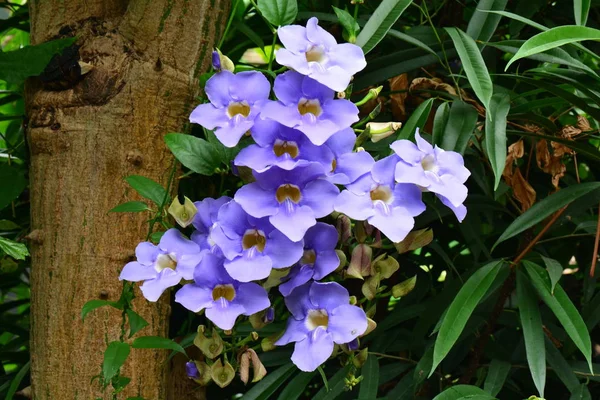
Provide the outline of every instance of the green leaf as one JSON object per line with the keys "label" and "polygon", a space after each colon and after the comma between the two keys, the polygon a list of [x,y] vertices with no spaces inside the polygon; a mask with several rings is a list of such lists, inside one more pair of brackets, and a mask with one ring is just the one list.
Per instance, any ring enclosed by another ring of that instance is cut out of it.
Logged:
{"label": "green leaf", "polygon": [[503,266],[503,261],[494,261],[480,268],[467,280],[450,305],[442,322],[435,344],[433,359],[433,363],[429,377],[432,374],[440,363],[446,356],[461,334],[469,318],[478,304],[490,287]]}
{"label": "green leaf", "polygon": [[215,148],[212,144],[205,140],[190,135],[177,133],[170,133],[166,135],[164,140],[177,159],[185,166],[196,173],[209,176],[215,174],[215,168],[220,167],[220,160],[217,155]]}
{"label": "green leaf", "polygon": [[0,79],[8,82],[12,84],[20,85],[27,77],[40,75],[55,54],[59,54],[63,49],[73,44],[78,39],[73,37],[50,41],[34,46],[27,46],[15,51],[5,52],[0,52]]}
{"label": "green leaf", "polygon": [[539,30],[543,31],[547,31],[549,28],[546,27],[529,19],[517,14],[505,11],[488,10],[484,12],[497,14],[503,16],[533,27]]}
{"label": "green leaf", "polygon": [[433,400],[456,400],[460,399],[485,400],[489,399],[491,400],[495,399],[495,398],[486,393],[486,392],[478,387],[469,385],[457,385],[448,388],[441,393],[436,396]]}
{"label": "green leaf", "polygon": [[540,396],[544,398],[544,390],[546,379],[546,357],[543,327],[537,299],[529,282],[525,275],[521,271],[517,271],[517,290],[519,313],[524,338],[526,354],[530,373]]}
{"label": "green leaf", "polygon": [[486,118],[485,129],[485,148],[495,176],[495,181],[494,190],[497,190],[504,170],[507,155],[506,136],[507,115],[510,109],[510,97],[506,94],[496,94],[492,96],[489,110],[487,111],[491,114],[491,118]]}
{"label": "green leaf", "polygon": [[318,366],[317,369],[322,379],[324,387],[327,390],[325,391],[329,391],[329,383],[326,375],[322,367],[323,366]]}
{"label": "green leaf", "polygon": [[557,284],[555,288],[554,295],[550,292],[551,283],[547,273],[543,268],[529,261],[523,261],[523,264],[538,294],[555,315],[571,339],[587,360],[590,370],[593,373],[591,362],[592,352],[591,340],[585,322],[561,286]]}
{"label": "green leaf", "polygon": [[552,214],[573,201],[596,189],[600,188],[600,182],[590,182],[570,186],[566,188],[562,189],[538,202],[529,209],[514,220],[501,235],[492,248],[492,251],[500,243],[519,234],[528,229],[534,226],[545,219]]}
{"label": "green leaf", "polygon": [[476,124],[478,115],[476,110],[470,105],[459,100],[455,100],[450,107],[449,113],[444,132],[441,138],[441,142],[440,147],[446,150],[451,150],[463,154],[474,131]]}
{"label": "green leaf", "polygon": [[423,355],[418,362],[413,372],[413,379],[412,383],[414,387],[418,387],[427,379],[429,371],[433,370],[432,369],[433,361],[434,346],[429,346],[425,351]]}
{"label": "green leaf", "polygon": [[268,373],[266,377],[261,380],[242,396],[241,400],[266,400],[297,370],[293,363],[287,363],[274,371]]}
{"label": "green leaf", "polygon": [[167,349],[176,351],[183,354],[187,356],[187,354],[184,349],[181,345],[168,338],[161,337],[157,336],[146,336],[142,337],[139,337],[134,340],[132,344],[132,348],[145,349]]}
{"label": "green leaf", "polygon": [[486,378],[484,384],[484,391],[488,393],[492,396],[496,396],[500,392],[504,385],[509,373],[512,365],[508,362],[497,359],[493,359],[490,364]]}
{"label": "green leaf", "polygon": [[17,230],[21,228],[19,225],[14,222],[9,220],[3,219],[4,220],[0,220],[0,231],[12,231]]}
{"label": "green leaf", "polygon": [[11,204],[11,202],[17,198],[27,186],[27,181],[23,172],[15,167],[12,167],[6,164],[0,164],[0,210]]}
{"label": "green leaf", "polygon": [[377,398],[377,395],[379,383],[379,363],[377,357],[373,355],[369,355],[365,363],[361,369],[362,380],[360,383],[360,388],[358,398],[360,400],[369,400]]}
{"label": "green leaf", "polygon": [[118,341],[112,341],[108,346],[104,353],[104,358],[102,367],[102,371],[104,382],[109,382],[117,373],[126,360],[130,352],[130,346],[126,343]]}
{"label": "green leaf", "polygon": [[428,118],[431,111],[434,100],[435,99],[431,98],[422,103],[417,107],[403,126],[398,134],[397,139],[407,139],[412,140],[414,137],[416,129],[424,126]]}
{"label": "green leaf", "polygon": [[130,332],[129,337],[131,338],[134,334],[138,332],[145,327],[149,325],[147,321],[142,317],[131,309],[127,309],[126,313],[128,318],[130,328]]}
{"label": "green leaf", "polygon": [[454,43],[456,49],[470,84],[473,90],[486,109],[489,109],[489,104],[491,100],[493,89],[492,82],[487,68],[477,45],[471,37],[466,35],[463,31],[457,28],[445,28]]}
{"label": "green leaf", "polygon": [[146,203],[139,201],[128,201],[130,202],[123,203],[119,205],[118,205],[109,211],[110,212],[139,212],[146,211],[150,210]]}
{"label": "green leaf", "polygon": [[414,378],[413,374],[407,373],[398,383],[387,395],[385,399],[388,400],[413,400],[414,398],[413,388],[414,386],[413,382]]}
{"label": "green leaf", "polygon": [[311,400],[333,400],[337,398],[344,390],[346,386],[345,379],[347,376],[350,368],[351,367],[347,366],[342,369],[339,369],[329,380],[329,391],[323,386]]}
{"label": "green leaf", "polygon": [[488,12],[490,10],[503,11],[506,6],[508,0],[480,0],[475,11],[469,22],[466,32],[470,37],[477,41],[487,42],[493,35],[502,16],[492,14]]}
{"label": "green leaf", "polygon": [[311,372],[301,372],[294,377],[285,387],[281,392],[277,400],[296,400],[302,396],[306,388],[317,372],[313,371]]}
{"label": "green leaf", "polygon": [[348,34],[348,41],[352,43],[356,41],[356,37],[360,29],[359,25],[354,18],[348,11],[332,6],[333,9],[340,23],[344,28]]}
{"label": "green leaf", "polygon": [[98,308],[106,306],[110,306],[115,308],[118,309],[122,309],[122,307],[118,305],[118,303],[110,301],[102,300],[94,299],[96,300],[91,300],[85,303],[81,311],[81,316],[82,320],[84,320],[87,314],[92,311]]}
{"label": "green leaf", "polygon": [[143,176],[135,175],[131,175],[125,178],[125,179],[130,186],[135,190],[143,197],[148,199],[155,203],[159,207],[163,205],[163,201],[167,200],[168,203],[168,197],[165,189],[158,183],[149,178]]}
{"label": "green leaf", "polygon": [[212,144],[214,152],[221,164],[228,168],[237,155],[241,150],[243,148],[250,144],[250,141],[241,141],[236,147],[230,148],[223,145],[218,139],[212,131],[205,130],[206,136],[209,143]]}
{"label": "green leaf", "polygon": [[8,390],[5,397],[5,400],[12,400],[14,395],[17,391],[23,379],[30,370],[30,361],[27,361],[14,377],[11,382]]}
{"label": "green leaf", "polygon": [[586,384],[580,384],[578,388],[573,391],[569,399],[570,400],[592,400],[592,398],[589,390]]}
{"label": "green leaf", "polygon": [[387,34],[388,36],[393,37],[406,42],[415,46],[431,54],[437,58],[441,62],[439,58],[437,53],[430,47],[421,41],[409,35],[399,31],[392,29],[390,29]]}
{"label": "green leaf", "polygon": [[18,260],[24,260],[29,254],[28,250],[25,244],[19,243],[9,239],[3,238],[5,237],[0,237],[0,250],[4,251],[8,255]]}
{"label": "green leaf", "polygon": [[574,0],[574,11],[575,21],[577,25],[584,26],[586,25],[591,4],[591,0]]}
{"label": "green leaf", "polygon": [[356,44],[362,48],[365,54],[369,53],[385,36],[389,30],[394,24],[405,10],[411,4],[412,0],[383,0],[371,16],[361,32],[357,37]]}
{"label": "green leaf", "polygon": [[450,113],[450,103],[444,101],[437,109],[434,118],[432,137],[432,143],[441,146],[442,141]]}
{"label": "green leaf", "polygon": [[570,43],[575,43],[586,40],[600,40],[600,30],[581,26],[566,25],[568,26],[559,26],[540,33],[527,40],[507,64],[505,70],[507,70],[512,63],[519,59]]}
{"label": "green leaf", "polygon": [[291,24],[296,18],[298,11],[297,0],[258,0],[257,4],[260,12],[271,24],[277,27]]}
{"label": "green leaf", "polygon": [[573,367],[569,364],[561,353],[550,339],[545,338],[545,342],[546,356],[548,364],[555,372],[558,377],[565,385],[570,392],[575,392],[580,384],[579,380],[573,371]]}
{"label": "green leaf", "polygon": [[547,270],[551,283],[551,293],[553,294],[556,285],[559,281],[562,276],[563,272],[563,268],[559,262],[553,259],[541,256],[543,260]]}

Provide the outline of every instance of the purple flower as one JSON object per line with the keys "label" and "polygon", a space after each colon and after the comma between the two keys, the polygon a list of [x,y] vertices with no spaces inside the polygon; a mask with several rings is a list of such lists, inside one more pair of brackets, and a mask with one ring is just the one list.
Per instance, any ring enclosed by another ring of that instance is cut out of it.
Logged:
{"label": "purple flower", "polygon": [[396,181],[402,183],[412,183],[427,191],[433,192],[439,197],[443,204],[449,207],[454,213],[459,221],[463,221],[467,211],[463,203],[467,196],[467,188],[464,183],[470,175],[469,170],[464,167],[464,161],[461,155],[453,151],[446,151],[436,146],[434,147],[422,138],[417,130],[415,134],[417,145],[407,140],[401,140],[394,142],[390,146],[400,159],[396,167],[395,174]]}
{"label": "purple flower", "polygon": [[260,115],[264,118],[269,118],[289,127],[302,131],[310,140],[314,144],[320,146],[332,135],[338,131],[349,127],[359,120],[357,107],[350,101],[343,99],[334,99],[334,91],[310,78],[293,71],[289,71],[275,78],[274,91],[279,101],[270,101],[263,108]]}
{"label": "purple flower", "polygon": [[210,237],[221,250],[226,258],[224,265],[227,272],[231,277],[241,282],[246,282],[268,278],[272,268],[286,268],[295,263],[302,255],[303,242],[293,242],[280,232],[274,228],[267,218],[255,218],[247,214],[234,200],[220,208],[217,224]]}
{"label": "purple flower", "polygon": [[375,163],[371,173],[360,178],[355,182],[347,186],[348,190],[342,191],[336,201],[335,210],[343,213],[353,219],[361,221],[366,220],[373,226],[377,228],[393,242],[401,242],[415,225],[413,217],[424,211],[425,207],[421,200],[421,192],[415,185],[403,184],[395,184],[394,179],[394,171],[398,158],[394,156],[389,156]]}
{"label": "purple flower", "polygon": [[204,309],[206,317],[221,329],[228,330],[233,327],[238,316],[243,315],[249,316],[265,309],[271,305],[266,292],[260,285],[253,283],[240,283],[229,276],[223,266],[223,259],[211,253],[206,253],[194,274],[194,283],[185,285],[176,293],[175,300],[191,311],[196,313]]}
{"label": "purple flower", "polygon": [[334,156],[330,172],[327,174],[327,178],[331,183],[344,185],[352,183],[361,176],[370,172],[375,162],[372,156],[366,151],[353,152],[356,140],[356,136],[352,128],[347,128],[336,133],[325,142],[325,145],[333,152]]}
{"label": "purple flower", "polygon": [[176,285],[183,279],[192,279],[195,267],[199,262],[201,257],[200,248],[197,244],[187,239],[176,229],[170,229],[165,232],[157,247],[149,242],[141,242],[136,248],[136,255],[137,261],[129,262],[122,270],[119,279],[135,282],[144,281],[141,290],[146,299],[153,302],[157,300],[166,289]]}
{"label": "purple flower", "polygon": [[215,132],[216,137],[227,147],[234,147],[239,141],[241,137],[253,127],[254,121],[259,114],[262,107],[267,100],[270,92],[270,85],[267,79],[261,73],[253,71],[247,71],[236,74],[223,70],[212,77],[207,81],[205,91],[211,103],[198,105],[190,116],[190,121],[201,125],[210,130],[217,128]]}
{"label": "purple flower", "polygon": [[231,200],[231,198],[224,196],[217,199],[209,198],[194,203],[198,211],[194,217],[192,224],[196,229],[191,236],[191,240],[198,244],[201,249],[211,249],[214,243],[211,244],[209,237],[212,229],[217,219],[218,212],[221,206]]}
{"label": "purple flower", "polygon": [[320,280],[334,271],[339,266],[340,260],[335,250],[338,240],[338,233],[335,227],[325,223],[319,222],[315,225],[307,230],[304,240],[304,252],[302,257],[298,263],[293,267],[287,277],[287,281],[279,286],[279,290],[284,296],[288,296],[293,289],[304,284],[311,279]]}
{"label": "purple flower", "polygon": [[320,178],[323,174],[323,167],[319,164],[314,163],[304,166],[297,166],[294,170],[288,171],[277,167],[273,167],[262,173],[253,173],[257,181],[241,187],[235,195],[234,199],[250,215],[257,218],[268,217],[272,225],[293,241],[300,241],[303,237],[308,228],[316,224],[316,218],[324,217],[333,211],[333,204],[339,192],[338,188],[330,182]]}
{"label": "purple flower", "polygon": [[240,151],[235,160],[235,165],[248,167],[258,172],[263,172],[272,166],[277,166],[283,169],[290,170],[299,165],[306,165],[312,162],[319,162],[326,166],[332,165],[333,153],[325,146],[316,146],[300,131],[285,126],[272,120],[265,120],[257,119],[253,131],[253,137],[257,144],[248,146]]}
{"label": "purple flower", "polygon": [[298,25],[283,26],[278,29],[278,36],[285,48],[277,51],[275,60],[280,64],[291,68],[302,74],[310,77],[336,91],[344,91],[349,84],[353,75],[365,68],[366,64],[364,53],[360,47],[350,43],[338,44],[333,36],[319,26],[317,18],[313,17],[308,20],[306,28]]}
{"label": "purple flower", "polygon": [[200,378],[200,374],[195,362],[191,361],[190,361],[185,364],[186,371],[186,375],[191,379],[198,379]]}
{"label": "purple flower", "polygon": [[366,331],[368,323],[366,315],[361,308],[349,304],[349,293],[344,287],[334,282],[323,283],[315,282],[309,282],[295,289],[285,299],[286,306],[292,315],[288,320],[286,331],[283,335],[275,344],[281,346],[295,341],[295,348],[291,358],[293,363],[302,371],[313,371],[330,357],[334,348],[334,343],[341,344],[350,342]]}

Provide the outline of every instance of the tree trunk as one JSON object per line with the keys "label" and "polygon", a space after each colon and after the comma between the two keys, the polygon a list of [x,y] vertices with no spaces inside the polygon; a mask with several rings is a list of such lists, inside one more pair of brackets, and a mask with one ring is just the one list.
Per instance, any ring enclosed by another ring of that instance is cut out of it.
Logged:
{"label": "tree trunk", "polygon": [[[197,75],[208,67],[214,41],[223,31],[229,6],[229,0],[46,0],[30,2],[32,43],[37,44],[60,37],[77,36],[82,60],[94,66],[71,90],[47,91],[36,81],[29,81],[26,89],[27,133],[31,156],[30,176],[32,241],[31,312],[32,317],[31,366],[33,398],[39,400],[109,399],[113,394],[101,390],[94,376],[100,374],[104,350],[108,342],[120,339],[121,311],[108,307],[97,309],[82,321],[80,315],[83,304],[92,299],[118,300],[122,286],[118,279],[119,270],[134,256],[135,245],[147,234],[147,214],[107,214],[112,207],[125,201],[140,199],[122,179],[131,174],[147,176],[165,185],[172,158],[163,141],[164,134],[183,130],[198,91]],[[167,399],[167,351],[133,350],[121,374],[132,380],[120,397],[141,396],[147,400]],[[140,334],[166,336],[170,309],[166,294],[155,304],[146,302],[136,287],[135,310],[150,323]]]}

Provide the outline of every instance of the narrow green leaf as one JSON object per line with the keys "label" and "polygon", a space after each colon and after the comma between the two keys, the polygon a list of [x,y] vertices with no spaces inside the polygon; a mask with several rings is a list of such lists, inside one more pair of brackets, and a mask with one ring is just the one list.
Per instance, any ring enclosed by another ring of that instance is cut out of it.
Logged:
{"label": "narrow green leaf", "polygon": [[519,234],[542,221],[549,216],[563,207],[575,200],[596,189],[600,188],[600,182],[591,182],[587,183],[572,185],[557,192],[536,203],[529,209],[514,220],[501,235],[492,248],[492,250],[500,243]]}
{"label": "narrow green leaf", "polygon": [[126,313],[128,318],[130,328],[130,332],[129,337],[131,338],[134,334],[138,332],[145,327],[149,325],[147,321],[142,317],[131,309],[127,309]]}
{"label": "narrow green leaf", "polygon": [[206,140],[189,135],[177,133],[170,133],[166,135],[164,140],[177,159],[185,166],[196,173],[209,176],[214,174],[216,169],[220,164],[220,160],[217,156],[214,146]]}
{"label": "narrow green leaf", "polygon": [[470,105],[459,100],[455,100],[450,107],[449,114],[441,141],[440,147],[445,150],[454,151],[463,154],[474,131],[476,124],[478,115],[476,110]]}
{"label": "narrow green leaf", "polygon": [[98,308],[106,306],[110,306],[115,308],[119,309],[123,308],[121,307],[115,302],[103,300],[99,300],[95,299],[96,300],[91,300],[85,303],[81,311],[81,316],[82,320],[84,320],[87,314],[92,311]]}
{"label": "narrow green leaf", "polygon": [[493,35],[502,16],[486,12],[490,10],[503,11],[505,8],[508,0],[481,0],[477,5],[477,7],[469,22],[466,32],[470,37],[477,41],[487,42]]}
{"label": "narrow green leaf", "polygon": [[139,337],[134,340],[132,344],[132,348],[145,349],[167,349],[176,351],[183,354],[187,356],[187,354],[184,349],[181,345],[168,338],[161,337],[157,336],[146,336],[142,337]]}
{"label": "narrow green leaf", "polygon": [[507,152],[506,139],[506,134],[507,116],[510,109],[510,97],[506,94],[496,94],[492,96],[489,110],[487,111],[491,114],[491,118],[486,118],[485,129],[485,148],[495,176],[495,181],[494,190],[497,190],[504,170]]}
{"label": "narrow green leaf", "polygon": [[407,362],[397,362],[399,363],[387,364],[380,367],[379,381],[380,385],[384,384],[399,376],[413,366],[412,364]]}
{"label": "narrow green leaf", "polygon": [[497,359],[493,359],[490,364],[486,378],[484,384],[484,391],[492,396],[496,396],[500,391],[503,387],[507,378],[511,368],[511,363]]}
{"label": "narrow green leaf", "polygon": [[429,372],[432,371],[434,347],[430,345],[425,351],[423,355],[418,362],[413,372],[413,379],[412,383],[414,387],[419,387],[428,377]]}
{"label": "narrow green leaf", "polygon": [[539,30],[543,31],[547,31],[549,28],[546,27],[529,19],[517,14],[505,11],[491,10],[487,10],[483,12],[485,12],[497,14],[514,20],[533,27]]}
{"label": "narrow green leaf", "polygon": [[517,53],[507,62],[506,71],[512,63],[519,59],[570,43],[575,43],[587,40],[600,40],[600,30],[595,29],[582,26],[576,26],[569,25],[565,26],[559,26],[540,33],[527,40],[521,47]]}
{"label": "narrow green leaf", "polygon": [[168,201],[166,190],[158,183],[149,178],[142,176],[136,175],[132,175],[125,178],[128,184],[134,189],[143,197],[148,199],[155,203],[157,206],[161,206],[165,199]]}
{"label": "narrow green leaf", "polygon": [[11,202],[17,198],[27,186],[27,180],[22,170],[6,164],[0,164],[0,211],[12,203]]}
{"label": "narrow green leaf", "polygon": [[586,384],[580,384],[578,388],[573,391],[569,399],[570,400],[592,400],[591,394]]}
{"label": "narrow green leaf", "polygon": [[258,0],[257,2],[258,8],[262,15],[273,25],[277,27],[291,24],[295,20],[298,13],[298,6],[296,0]]}
{"label": "narrow green leaf", "polygon": [[278,400],[296,400],[300,398],[304,393],[307,386],[316,374],[316,370],[311,372],[301,372],[294,377],[285,387],[279,395]]}
{"label": "narrow green leaf", "polygon": [[8,390],[6,393],[5,400],[12,400],[14,395],[17,391],[23,379],[30,370],[30,361],[27,361],[14,377],[11,382]]}
{"label": "narrow green leaf", "polygon": [[16,242],[12,240],[4,238],[5,237],[0,237],[0,250],[1,250],[8,255],[18,260],[24,260],[28,255],[29,257],[29,252],[25,244]]}
{"label": "narrow green leaf", "polygon": [[430,376],[448,353],[459,337],[463,330],[469,318],[482,298],[491,286],[503,265],[503,261],[494,261],[480,268],[467,280],[450,305],[442,323],[435,344],[433,359],[433,364],[431,369]]}
{"label": "narrow green leaf", "polygon": [[345,382],[345,378],[347,377],[350,367],[348,365],[342,369],[339,369],[329,380],[329,391],[323,386],[311,400],[333,400],[337,398],[344,390],[346,386]]}
{"label": "narrow green leaf", "polygon": [[441,393],[436,396],[433,400],[456,400],[460,399],[487,400],[491,400],[496,399],[490,395],[480,388],[476,386],[466,385],[455,385],[457,386],[452,386],[445,390]]}
{"label": "narrow green leaf", "polygon": [[408,372],[398,383],[387,395],[385,398],[387,400],[414,400],[414,394],[413,390],[414,384],[414,375]]}
{"label": "narrow green leaf", "polygon": [[546,357],[543,327],[537,299],[529,282],[525,275],[521,271],[517,271],[517,293],[518,299],[519,315],[523,332],[527,359],[530,373],[540,396],[544,398],[544,390],[546,379]]}
{"label": "narrow green leaf", "polygon": [[551,283],[551,292],[553,295],[555,288],[556,284],[557,284],[562,276],[563,272],[563,268],[559,262],[551,258],[546,258],[548,257],[541,256],[543,260],[547,270]]}
{"label": "narrow green leaf", "polygon": [[406,139],[413,140],[416,129],[424,126],[428,118],[431,111],[434,99],[432,98],[425,101],[418,106],[414,111],[406,122],[401,128],[398,134],[397,139]]}
{"label": "narrow green leaf", "polygon": [[287,363],[274,371],[268,373],[266,377],[261,380],[242,396],[241,400],[266,400],[297,370],[293,363]]}
{"label": "narrow green leaf", "polygon": [[575,392],[579,387],[580,383],[577,377],[573,371],[573,367],[569,364],[559,350],[558,350],[550,339],[545,338],[545,342],[546,356],[548,364],[555,372],[556,375],[563,383],[571,393]]}
{"label": "narrow green leaf", "polygon": [[389,30],[394,24],[405,10],[411,4],[412,0],[383,0],[379,5],[370,18],[357,38],[356,45],[361,46],[365,54],[369,53],[385,36]]}
{"label": "narrow green leaf", "polygon": [[361,369],[362,380],[360,384],[360,388],[358,398],[360,400],[369,400],[377,398],[377,395],[379,383],[379,363],[377,357],[373,355],[369,355],[365,363]]}
{"label": "narrow green leaf", "polygon": [[489,104],[491,100],[493,89],[492,82],[487,68],[477,45],[471,37],[466,35],[463,31],[457,28],[445,28],[454,43],[456,49],[470,84],[473,90],[486,109],[489,109]]}
{"label": "narrow green leaf", "polygon": [[392,29],[390,29],[387,34],[388,36],[393,37],[406,42],[415,46],[431,54],[440,60],[437,53],[430,47],[421,41],[409,35],[399,31]]}
{"label": "narrow green leaf", "polygon": [[323,366],[318,366],[317,369],[322,379],[324,387],[327,390],[325,391],[329,391],[329,383],[326,375],[322,367]]}
{"label": "narrow green leaf", "polygon": [[118,341],[113,341],[108,346],[104,353],[104,358],[102,368],[103,378],[105,382],[109,382],[117,373],[126,360],[130,352],[130,346],[126,343]]}
{"label": "narrow green leaf", "polygon": [[442,145],[442,141],[450,113],[450,103],[444,101],[437,109],[434,118],[432,137],[432,143],[440,146]]}
{"label": "narrow green leaf", "polygon": [[586,25],[591,4],[591,0],[574,0],[574,11],[575,21],[577,25],[584,26]]}
{"label": "narrow green leaf", "polygon": [[123,203],[119,205],[118,205],[109,211],[110,212],[139,212],[146,211],[150,210],[146,203],[139,201],[128,201],[130,202]]}
{"label": "narrow green leaf", "polygon": [[21,228],[19,225],[12,221],[4,219],[3,219],[1,220],[0,221],[0,231],[12,231],[17,230]]}
{"label": "narrow green leaf", "polygon": [[332,6],[333,9],[340,23],[344,28],[348,34],[348,38],[349,42],[354,43],[356,40],[357,35],[360,29],[359,25],[354,18],[348,11]]}
{"label": "narrow green leaf", "polygon": [[590,336],[585,323],[583,319],[576,308],[560,285],[556,284],[554,295],[550,292],[551,283],[547,273],[543,268],[529,261],[524,261],[523,264],[538,294],[555,315],[571,339],[584,356],[588,363],[590,370],[593,374],[592,364],[592,349]]}

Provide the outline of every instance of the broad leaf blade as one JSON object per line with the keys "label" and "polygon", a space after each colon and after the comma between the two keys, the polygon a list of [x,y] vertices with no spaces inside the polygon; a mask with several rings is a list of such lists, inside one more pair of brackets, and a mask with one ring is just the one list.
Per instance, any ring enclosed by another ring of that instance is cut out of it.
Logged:
{"label": "broad leaf blade", "polygon": [[130,328],[130,332],[129,336],[130,338],[145,327],[149,325],[147,321],[142,317],[131,309],[127,309],[126,313],[128,318]]}
{"label": "broad leaf blade", "polygon": [[500,243],[519,234],[542,221],[549,216],[563,207],[575,200],[596,189],[600,188],[600,182],[590,182],[581,184],[573,185],[563,189],[547,197],[533,205],[533,206],[514,220],[501,235],[492,248],[492,250]]}
{"label": "broad leaf blade", "polygon": [[213,144],[205,140],[189,135],[177,133],[170,133],[166,135],[164,140],[177,159],[186,167],[195,172],[204,175],[213,175],[215,172],[215,168],[219,167],[221,163]]}
{"label": "broad leaf blade", "polygon": [[125,179],[130,186],[138,192],[141,196],[150,200],[160,207],[166,199],[168,202],[168,197],[165,189],[161,185],[149,178],[142,176],[136,175],[132,175],[125,178]]}
{"label": "broad leaf blade", "polygon": [[366,362],[361,369],[362,380],[360,384],[360,387],[358,399],[361,400],[368,400],[377,398],[377,395],[379,383],[379,363],[377,357],[373,355],[369,355]]}
{"label": "broad leaf blade", "polygon": [[485,148],[495,176],[495,181],[494,190],[497,190],[504,170],[507,152],[506,139],[506,133],[507,117],[510,107],[510,97],[506,94],[496,94],[492,96],[489,111],[491,118],[486,118],[485,129]]}
{"label": "broad leaf blade", "polygon": [[488,10],[501,11],[505,9],[508,0],[480,0],[474,13],[469,22],[466,33],[475,40],[486,42],[492,37],[496,29],[501,18],[500,15],[489,13]]}
{"label": "broad leaf blade", "polygon": [[361,46],[365,54],[372,50],[385,36],[388,31],[411,3],[413,0],[383,0],[374,12],[356,39],[356,45]]}
{"label": "broad leaf blade", "polygon": [[0,164],[0,210],[11,204],[11,202],[17,198],[27,186],[27,180],[24,174],[21,170],[6,164]]}
{"label": "broad leaf blade", "polygon": [[323,386],[311,400],[331,400],[335,399],[343,392],[345,387],[346,387],[345,380],[348,374],[350,367],[346,365],[346,367],[337,371],[329,380],[329,391]]}
{"label": "broad leaf blade", "polygon": [[258,0],[257,4],[260,12],[271,24],[277,27],[291,24],[295,20],[298,13],[298,6],[296,0]]}
{"label": "broad leaf blade", "polygon": [[87,314],[92,311],[98,308],[106,306],[110,306],[116,308],[116,309],[120,309],[118,303],[110,301],[95,299],[87,302],[86,302],[82,308],[81,312],[81,316],[82,320],[84,320]]}
{"label": "broad leaf blade", "polygon": [[489,104],[491,100],[493,89],[492,82],[487,68],[477,45],[473,39],[458,28],[445,28],[454,43],[456,49],[470,84],[473,90],[486,109],[489,109]]}
{"label": "broad leaf blade", "polygon": [[434,99],[432,98],[425,101],[418,106],[414,111],[406,122],[401,128],[398,134],[397,139],[407,139],[412,140],[414,137],[416,129],[424,126],[428,118],[431,111]]}
{"label": "broad leaf blade", "polygon": [[296,400],[302,396],[307,386],[316,374],[316,370],[311,372],[301,372],[294,377],[285,387],[282,391],[277,400]]}
{"label": "broad leaf blade", "polygon": [[108,346],[104,354],[104,358],[102,368],[103,378],[105,382],[109,382],[117,373],[126,360],[130,352],[130,346],[126,343],[118,341],[113,341]]}
{"label": "broad leaf blade", "polygon": [[16,242],[12,240],[0,237],[0,250],[11,257],[17,260],[23,260],[30,255],[28,250],[25,244]]}
{"label": "broad leaf blade", "polygon": [[504,385],[509,373],[512,365],[508,362],[497,359],[493,359],[490,364],[486,378],[484,384],[484,391],[492,396],[496,396],[500,392]]}
{"label": "broad leaf blade", "polygon": [[457,99],[451,104],[448,117],[442,138],[440,147],[445,150],[457,152],[463,154],[474,131],[476,124],[478,115],[476,110],[470,105]]}
{"label": "broad leaf blade", "polygon": [[434,118],[432,137],[432,144],[435,144],[441,147],[444,134],[449,117],[450,113],[450,103],[444,101],[437,109]]}
{"label": "broad leaf blade", "polygon": [[276,370],[267,374],[268,375],[245,393],[241,400],[266,400],[293,374],[296,369],[293,363],[287,363]]}
{"label": "broad leaf blade", "polygon": [[433,359],[433,363],[430,374],[430,376],[448,353],[459,337],[463,330],[469,318],[480,301],[491,286],[503,265],[503,261],[494,261],[477,270],[465,283],[450,305],[442,322],[435,344]]}

